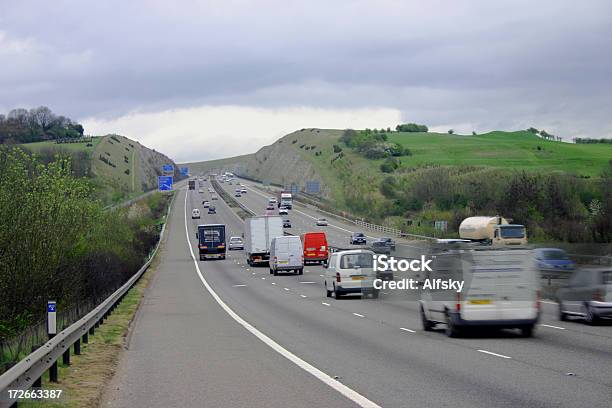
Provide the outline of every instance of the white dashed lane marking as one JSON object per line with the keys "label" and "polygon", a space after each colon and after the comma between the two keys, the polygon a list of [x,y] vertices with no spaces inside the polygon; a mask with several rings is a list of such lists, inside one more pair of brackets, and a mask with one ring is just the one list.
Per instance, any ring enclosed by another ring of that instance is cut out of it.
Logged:
{"label": "white dashed lane marking", "polygon": [[483,353],[494,356],[506,359],[511,359],[512,357],[496,353],[485,350],[479,349],[476,351]]}

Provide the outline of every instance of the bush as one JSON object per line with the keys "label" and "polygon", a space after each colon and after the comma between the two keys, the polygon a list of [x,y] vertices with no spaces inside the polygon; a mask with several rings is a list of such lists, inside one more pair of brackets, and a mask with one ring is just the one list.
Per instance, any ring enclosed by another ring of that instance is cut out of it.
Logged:
{"label": "bush", "polygon": [[420,125],[415,123],[409,123],[405,124],[400,124],[396,126],[396,130],[399,132],[428,132],[428,127],[424,125]]}
{"label": "bush", "polygon": [[339,145],[334,144],[333,147],[334,154],[335,153],[339,153],[343,150],[342,149]]}
{"label": "bush", "polygon": [[381,171],[385,173],[391,173],[395,171],[400,165],[398,159],[391,157],[392,158],[387,158],[380,166]]}
{"label": "bush", "polygon": [[452,129],[450,129],[446,132],[449,134],[454,134],[455,131]]}

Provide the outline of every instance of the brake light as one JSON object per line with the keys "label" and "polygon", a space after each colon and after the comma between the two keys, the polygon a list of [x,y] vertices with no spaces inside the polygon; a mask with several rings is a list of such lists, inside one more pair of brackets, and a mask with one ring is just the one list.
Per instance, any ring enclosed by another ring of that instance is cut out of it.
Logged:
{"label": "brake light", "polygon": [[456,296],[456,311],[459,312],[461,311],[461,302],[462,298],[461,297],[461,293],[457,293]]}
{"label": "brake light", "polygon": [[339,272],[337,272],[336,275],[336,282],[340,283],[341,281],[341,276]]}
{"label": "brake light", "polygon": [[592,300],[595,301],[603,302],[604,301],[604,297],[602,291],[598,289],[593,294]]}

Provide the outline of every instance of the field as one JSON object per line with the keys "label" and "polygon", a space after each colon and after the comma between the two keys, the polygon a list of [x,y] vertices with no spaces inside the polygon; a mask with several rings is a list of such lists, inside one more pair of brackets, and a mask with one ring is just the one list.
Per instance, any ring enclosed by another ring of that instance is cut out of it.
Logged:
{"label": "field", "polygon": [[28,143],[23,146],[27,147],[27,148],[34,152],[38,152],[44,149],[59,149],[71,151],[85,151],[90,153],[94,151],[97,146],[104,137],[93,137],[91,142],[92,146],[88,147],[86,143],[66,143],[58,144],[53,141],[47,141]]}
{"label": "field", "polygon": [[427,165],[458,166],[482,166],[532,170],[541,172],[558,171],[581,176],[597,176],[612,157],[612,144],[575,144],[545,140],[525,131],[513,132],[497,131],[474,136],[433,133],[391,133],[389,139],[411,149],[413,156],[402,158],[402,166],[417,167]]}

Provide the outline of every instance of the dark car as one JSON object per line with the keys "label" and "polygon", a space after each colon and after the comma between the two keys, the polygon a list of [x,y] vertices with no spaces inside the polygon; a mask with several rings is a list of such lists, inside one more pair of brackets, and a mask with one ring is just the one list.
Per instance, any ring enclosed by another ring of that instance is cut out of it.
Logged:
{"label": "dark car", "polygon": [[396,243],[395,242],[392,238],[388,237],[383,237],[378,240],[382,242],[383,242],[393,251],[395,251],[396,247]]}
{"label": "dark car", "polygon": [[380,240],[376,240],[374,241],[373,241],[371,246],[372,251],[378,254],[384,254],[389,255],[391,252],[391,248],[386,241]]}
{"label": "dark car", "polygon": [[366,238],[364,234],[359,232],[358,232],[351,234],[350,240],[350,244],[353,245],[365,245],[367,242]]}
{"label": "dark car", "polygon": [[216,214],[216,208],[214,206],[210,206],[208,209],[208,214]]}
{"label": "dark car", "polygon": [[291,221],[288,219],[284,219],[283,222],[283,228],[291,228],[292,226]]}

